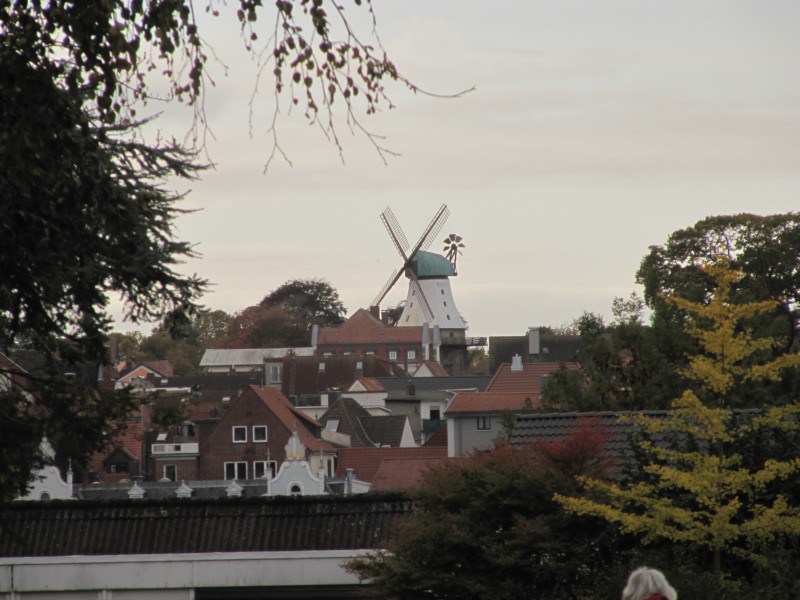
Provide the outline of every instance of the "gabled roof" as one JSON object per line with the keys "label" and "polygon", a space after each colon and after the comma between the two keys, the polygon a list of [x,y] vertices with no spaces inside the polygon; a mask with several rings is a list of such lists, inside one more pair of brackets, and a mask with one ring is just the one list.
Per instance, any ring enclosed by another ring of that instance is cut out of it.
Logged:
{"label": "gabled roof", "polygon": [[320,327],[318,337],[318,346],[330,346],[376,344],[405,344],[410,343],[421,344],[422,338],[422,326],[406,327],[392,327],[383,323],[367,310],[359,308],[346,322],[337,327]]}
{"label": "gabled roof", "polygon": [[335,356],[287,357],[283,360],[283,371],[281,389],[288,396],[320,393],[335,389],[348,389],[358,377],[396,376],[402,374],[402,367],[373,355],[362,356],[352,355],[337,355]]}
{"label": "gabled roof", "polygon": [[[433,360],[424,360],[419,365],[412,376],[417,378],[421,377],[448,377],[449,375],[442,365],[438,362]],[[418,375],[418,373],[426,373],[426,368],[430,375]]]}
{"label": "gabled roof", "polygon": [[370,485],[370,492],[397,491],[405,491],[409,490],[417,485],[425,472],[430,466],[439,464],[451,460],[457,460],[444,457],[436,458],[388,458],[382,461]]}
{"label": "gabled roof", "polygon": [[539,396],[524,392],[485,392],[461,392],[457,393],[444,413],[448,416],[467,414],[479,414],[500,413],[505,411],[516,412],[538,407],[540,403]]}
{"label": "gabled roof", "polygon": [[408,418],[404,415],[383,415],[381,416],[370,416],[360,417],[359,420],[370,439],[380,446],[398,447],[401,445],[404,431]]}
{"label": "gabled roof", "polygon": [[353,399],[342,397],[337,400],[321,416],[319,420],[322,425],[327,428],[330,421],[338,421],[335,432],[351,436],[351,447],[374,447],[376,444],[364,428],[360,418],[369,416],[369,412]]}
{"label": "gabled roof", "polygon": [[364,391],[369,392],[382,392],[386,391],[377,378],[363,377],[356,380],[350,387],[349,391],[354,391],[355,387],[363,388]]}
{"label": "gabled roof", "polygon": [[[560,369],[563,363],[551,362],[521,363],[519,370],[514,370],[509,362],[502,364],[486,388],[486,392],[525,392],[537,397],[541,394],[543,378]],[[575,370],[579,367],[574,363],[566,363],[563,367]]]}
{"label": "gabled roof", "polygon": [[387,459],[438,459],[447,457],[447,448],[439,446],[429,447],[425,446],[414,448],[343,448],[339,450],[336,475],[340,477],[344,477],[348,468],[353,468],[356,478],[362,481],[371,482],[374,478],[382,462]]}
{"label": "gabled roof", "polygon": [[349,435],[351,439],[351,448],[386,446],[396,447],[400,446],[402,439],[407,417],[400,415],[373,416],[355,400],[351,398],[341,397],[318,419],[326,428],[331,420],[338,420],[336,432]]}
{"label": "gabled roof", "polygon": [[[321,428],[321,424],[317,421],[294,407],[288,399],[278,390],[274,388],[268,388],[251,385],[245,393],[252,392],[269,408],[289,431],[297,430],[298,437],[310,452],[324,451],[328,452],[333,451],[333,446],[328,442],[314,436],[311,432]],[[298,423],[304,425],[297,427]]]}

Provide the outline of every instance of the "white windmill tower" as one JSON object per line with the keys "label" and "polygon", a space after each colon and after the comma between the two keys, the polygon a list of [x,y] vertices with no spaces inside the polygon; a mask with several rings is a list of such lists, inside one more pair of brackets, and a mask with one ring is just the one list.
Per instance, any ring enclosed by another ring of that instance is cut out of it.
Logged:
{"label": "white windmill tower", "polygon": [[425,334],[432,329],[436,338],[432,340],[435,346],[440,346],[442,364],[453,374],[462,370],[466,355],[466,326],[458,310],[451,287],[450,278],[456,276],[456,259],[464,246],[459,235],[451,234],[444,240],[446,256],[426,251],[440,232],[450,212],[446,205],[442,205],[411,250],[404,233],[390,208],[386,208],[380,217],[403,262],[392,274],[387,282],[373,301],[371,306],[378,306],[403,274],[409,281],[407,296],[402,313],[396,326],[427,326]]}

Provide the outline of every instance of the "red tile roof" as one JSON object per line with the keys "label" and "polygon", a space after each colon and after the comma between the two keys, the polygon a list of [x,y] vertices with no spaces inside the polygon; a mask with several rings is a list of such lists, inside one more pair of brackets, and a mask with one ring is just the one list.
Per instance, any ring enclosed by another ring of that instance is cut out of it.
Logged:
{"label": "red tile roof", "polygon": [[356,478],[362,481],[372,482],[382,462],[387,459],[434,459],[447,457],[447,448],[439,446],[426,446],[415,448],[343,448],[338,451],[337,476],[343,477],[349,467],[355,471]]}
{"label": "red tile roof", "polygon": [[391,327],[383,323],[368,311],[364,309],[358,309],[343,325],[336,327],[320,327],[317,346],[390,343],[412,343],[421,344],[422,336],[422,326],[408,327]]}
{"label": "red tile roof", "polygon": [[567,369],[577,370],[579,366],[575,363],[535,362],[522,364],[522,370],[513,371],[510,363],[502,364],[491,381],[486,388],[486,392],[525,392],[534,395],[538,398],[541,393],[542,378],[558,370],[563,364]]}
{"label": "red tile roof", "polygon": [[427,367],[433,377],[445,377],[450,376],[440,363],[433,360],[424,360],[417,369],[419,370],[423,365]]}
{"label": "red tile roof", "polygon": [[370,485],[370,491],[405,491],[414,487],[418,484],[426,470],[432,465],[439,464],[452,459],[444,457],[436,458],[412,458],[386,459],[382,461]]}
{"label": "red tile roof", "polygon": [[361,378],[356,381],[363,386],[366,391],[373,392],[381,392],[386,391],[382,384],[375,378]]}
{"label": "red tile roof", "polygon": [[[290,431],[297,430],[298,436],[300,440],[310,452],[324,451],[328,452],[333,451],[333,446],[328,442],[315,437],[308,428],[321,429],[321,424],[301,411],[297,410],[287,398],[278,390],[274,388],[262,387],[251,385],[249,389],[253,391]],[[297,423],[304,423],[307,427],[298,427]]]}
{"label": "red tile roof", "polygon": [[431,446],[442,446],[447,447],[448,443],[447,438],[447,424],[446,422],[440,427],[425,441],[424,446],[428,447]]}
{"label": "red tile roof", "polygon": [[446,415],[463,414],[475,414],[496,413],[506,411],[518,412],[528,408],[536,408],[540,406],[540,396],[525,392],[461,392],[456,394],[446,411]]}

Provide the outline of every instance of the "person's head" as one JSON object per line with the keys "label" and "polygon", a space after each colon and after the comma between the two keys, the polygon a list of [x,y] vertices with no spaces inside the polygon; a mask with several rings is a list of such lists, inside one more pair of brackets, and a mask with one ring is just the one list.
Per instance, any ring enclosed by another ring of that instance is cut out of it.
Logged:
{"label": "person's head", "polygon": [[674,588],[670,586],[665,577],[660,571],[646,567],[640,567],[632,572],[628,579],[627,584],[622,593],[622,600],[646,600],[654,596],[660,596],[667,600],[677,600],[677,593]]}

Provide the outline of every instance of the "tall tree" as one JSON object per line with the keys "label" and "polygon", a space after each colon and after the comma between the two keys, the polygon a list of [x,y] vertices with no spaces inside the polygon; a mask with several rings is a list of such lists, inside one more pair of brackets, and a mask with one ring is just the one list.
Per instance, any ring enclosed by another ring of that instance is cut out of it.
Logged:
{"label": "tall tree", "polygon": [[[696,384],[675,400],[665,418],[642,416],[636,419],[648,439],[641,444],[647,458],[641,479],[617,484],[586,477],[585,484],[595,497],[558,496],[559,501],[569,510],[577,514],[598,516],[620,525],[623,531],[640,535],[644,543],[664,539],[705,549],[712,557],[714,572],[722,576],[725,555],[753,562],[761,568],[767,568],[766,554],[788,536],[800,535],[800,509],[786,493],[784,482],[800,472],[797,444],[790,453],[779,454],[773,432],[798,431],[799,402],[767,408],[748,414],[737,413],[733,408],[741,405],[751,382],[780,378],[781,371],[800,366],[800,353],[772,356],[771,350],[785,342],[771,337],[755,337],[753,324],[760,316],[774,311],[778,301],[734,302],[734,288],[744,275],[724,261],[704,266],[702,271],[717,285],[709,299],[698,302],[674,295],[665,300],[688,314],[685,329],[701,350],[692,357],[684,375]],[[766,432],[769,443],[758,456],[742,454],[750,439]]]}
{"label": "tall tree", "polygon": [[280,307],[285,310],[288,315],[292,325],[303,331],[310,332],[313,325],[326,326],[333,326],[342,324],[345,320],[347,311],[339,297],[338,291],[329,283],[322,279],[294,279],[286,282],[265,296],[259,305],[265,308]]}

